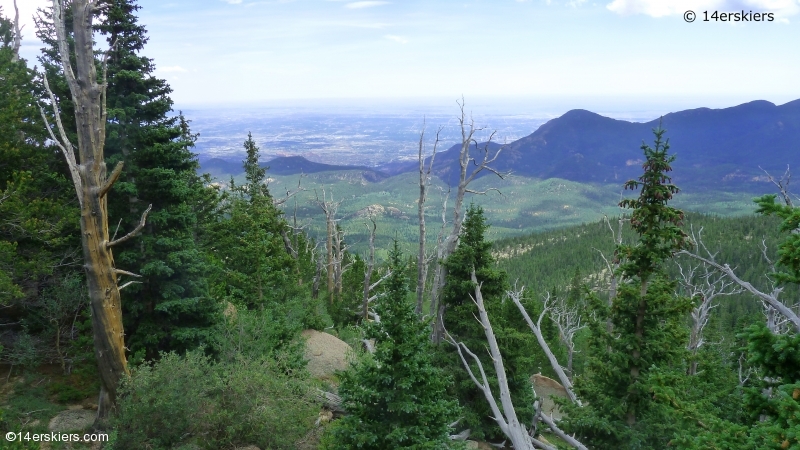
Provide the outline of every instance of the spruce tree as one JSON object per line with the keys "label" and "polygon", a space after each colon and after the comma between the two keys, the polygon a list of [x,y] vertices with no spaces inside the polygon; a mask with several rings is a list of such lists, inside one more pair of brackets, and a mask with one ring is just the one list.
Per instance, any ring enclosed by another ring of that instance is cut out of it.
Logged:
{"label": "spruce tree", "polygon": [[287,252],[282,234],[287,227],[281,212],[275,206],[266,184],[266,171],[259,166],[259,150],[249,133],[243,145],[247,155],[242,165],[246,175],[246,182],[240,186],[232,185],[232,195],[226,209],[226,216],[211,226],[208,246],[212,249],[216,268],[211,280],[216,297],[222,298],[240,307],[251,309],[260,309],[290,302],[304,296],[307,290],[301,283],[296,260]]}
{"label": "spruce tree", "polygon": [[[532,412],[533,397],[529,379],[539,353],[535,338],[530,332],[513,303],[503,299],[509,287],[506,273],[497,268],[491,252],[492,244],[484,238],[488,226],[482,207],[471,204],[466,211],[462,230],[457,248],[444,263],[448,272],[442,296],[442,300],[446,306],[444,321],[446,330],[459,341],[474,349],[484,348],[486,344],[484,329],[476,319],[477,308],[473,301],[475,286],[471,279],[471,274],[474,269],[503,357],[513,401],[517,406],[520,420],[527,421]],[[478,390],[464,369],[455,350],[449,347],[441,348],[441,364],[455,375],[454,392],[465,411],[464,426],[471,429],[474,437],[490,439],[503,439],[503,434],[492,417],[492,412],[482,392]],[[477,351],[487,372],[491,384],[496,388],[496,375],[487,352]]]}
{"label": "spruce tree", "polygon": [[448,449],[448,425],[458,417],[459,410],[456,402],[447,399],[446,388],[449,381],[447,375],[433,365],[431,345],[429,339],[429,324],[420,321],[415,314],[409,288],[407,274],[396,240],[390,254],[391,276],[385,281],[384,294],[377,302],[375,310],[381,322],[371,322],[366,329],[366,337],[376,340],[375,355],[365,357],[352,369],[343,373],[339,393],[348,415],[333,424],[326,433],[324,448],[331,450],[348,450],[357,448],[367,450],[402,449]]}
{"label": "spruce tree", "polygon": [[122,292],[127,345],[132,352],[143,351],[151,358],[161,351],[190,349],[208,340],[208,333],[218,316],[219,306],[210,297],[206,279],[209,268],[196,239],[199,226],[196,205],[206,189],[196,172],[198,164],[191,150],[195,137],[188,129],[188,121],[172,112],[171,88],[165,80],[154,77],[154,62],[141,54],[148,40],[145,27],[139,23],[135,14],[141,8],[132,0],[104,0],[102,7],[102,20],[95,28],[112,47],[108,59],[108,123],[105,149],[110,170],[120,160],[124,161],[123,175],[109,198],[110,221],[119,223],[120,231],[134,228],[147,204],[154,205],[141,236],[120,247],[115,254],[119,264],[142,276],[141,284],[131,285]]}
{"label": "spruce tree", "polygon": [[620,245],[615,254],[621,261],[622,282],[610,307],[595,296],[592,300],[595,318],[591,323],[590,353],[586,373],[575,380],[576,392],[585,404],[583,408],[568,404],[566,411],[565,428],[580,435],[583,442],[598,448],[665,448],[673,434],[682,426],[671,413],[671,407],[679,402],[681,395],[673,390],[685,376],[686,315],[691,308],[691,299],[675,296],[676,283],[665,276],[664,263],[676,252],[688,245],[687,235],[680,229],[683,213],[667,204],[678,190],[668,175],[675,157],[668,154],[669,142],[663,140],[664,129],[654,129],[655,146],[641,145],[645,158],[643,176],[625,183],[625,189],[640,189],[638,198],[623,200],[619,206],[632,208],[631,226],[640,238],[634,245]]}
{"label": "spruce tree", "polygon": [[42,91],[35,79],[35,72],[28,68],[25,60],[14,60],[13,41],[13,23],[3,16],[0,8],[0,119],[0,312],[0,325],[14,337],[23,326],[27,332],[38,333],[49,326],[39,299],[41,292],[56,284],[56,280],[74,270],[76,248],[79,244],[79,214],[73,188],[69,180],[63,160],[55,148],[47,143],[47,132],[37,104]]}

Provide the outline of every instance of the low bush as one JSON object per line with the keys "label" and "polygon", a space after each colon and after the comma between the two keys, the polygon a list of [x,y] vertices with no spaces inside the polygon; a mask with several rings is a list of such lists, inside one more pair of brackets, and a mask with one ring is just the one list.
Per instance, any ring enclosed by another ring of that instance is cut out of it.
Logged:
{"label": "low bush", "polygon": [[119,410],[114,424],[115,430],[112,448],[120,450],[147,448],[154,449],[184,448],[220,449],[253,444],[263,449],[289,449],[311,429],[319,410],[306,374],[302,371],[288,370],[272,359],[250,359],[238,358],[233,361],[217,363],[199,352],[191,352],[183,356],[172,353],[163,355],[158,362],[142,365],[132,371],[132,375],[120,388]]}

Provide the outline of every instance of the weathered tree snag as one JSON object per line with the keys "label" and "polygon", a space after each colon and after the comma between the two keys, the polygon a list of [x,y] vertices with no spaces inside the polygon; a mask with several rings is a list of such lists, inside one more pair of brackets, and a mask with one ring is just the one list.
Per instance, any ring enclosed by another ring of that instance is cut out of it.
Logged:
{"label": "weathered tree snag", "polygon": [[561,383],[564,387],[569,398],[572,402],[581,405],[580,401],[574,393],[572,383],[557,360],[543,336],[541,329],[541,321],[550,309],[549,300],[549,295],[545,300],[542,311],[538,318],[537,322],[534,324],[521,302],[523,290],[517,291],[509,291],[507,295],[519,309],[525,320],[536,337],[540,346],[547,356],[551,366],[558,376]]}
{"label": "weathered tree snag", "polygon": [[15,9],[14,30],[14,38],[12,46],[12,57],[11,61],[16,63],[19,59],[19,51],[21,44],[21,28],[19,25],[19,12],[16,0],[14,0],[13,4]]}
{"label": "weathered tree snag", "polygon": [[333,304],[335,285],[335,273],[336,269],[335,264],[334,244],[335,236],[337,232],[335,216],[342,201],[335,202],[333,199],[333,193],[331,193],[331,199],[327,200],[326,193],[324,189],[322,191],[323,197],[321,201],[317,194],[316,204],[321,208],[325,216],[326,222],[326,245],[327,257],[326,261],[327,275],[327,286],[329,297],[329,303]]}
{"label": "weathered tree snag", "polygon": [[[686,295],[699,301],[692,311],[691,316],[692,321],[689,341],[686,348],[693,356],[686,374],[691,375],[697,375],[698,362],[696,357],[700,348],[705,342],[703,332],[709,320],[711,311],[719,305],[715,302],[717,297],[737,294],[745,291],[740,287],[734,287],[734,282],[726,280],[727,276],[713,269],[707,264],[703,263],[696,265],[678,263],[678,268],[681,275],[679,281],[683,288]],[[705,249],[701,238],[702,228],[696,234],[692,231],[693,240]]]}
{"label": "weathered tree snag", "polygon": [[550,316],[551,320],[559,330],[559,338],[567,350],[567,365],[566,369],[568,380],[573,381],[573,363],[575,351],[575,345],[574,338],[577,332],[586,327],[586,325],[581,323],[582,319],[580,312],[577,306],[571,306],[567,304],[567,300],[563,297],[557,297],[552,307]]}
{"label": "weathered tree snag", "polygon": [[[448,342],[455,346],[462,362],[474,384],[482,391],[491,408],[495,420],[502,431],[510,440],[514,448],[520,450],[530,450],[534,448],[531,439],[526,430],[517,417],[512,401],[501,354],[484,306],[483,298],[473,270],[472,279],[476,285],[474,301],[478,308],[479,320],[483,327],[487,338],[491,358],[495,367],[500,394],[501,410],[496,401],[484,370],[479,358],[462,342],[456,342],[453,337],[445,332],[445,336]],[[475,376],[464,354],[468,354],[477,364],[481,380]]]}
{"label": "weathered tree snag", "polygon": [[98,84],[92,38],[92,21],[98,1],[76,0],[72,2],[74,22],[75,71],[72,66],[65,27],[62,0],[53,0],[53,16],[62,66],[75,107],[80,165],[76,161],[72,145],[67,139],[59,117],[58,105],[44,77],[62,140],[56,139],[49,125],[48,129],[64,155],[71,172],[81,208],[81,237],[92,319],[95,353],[98,363],[101,381],[97,420],[100,426],[113,413],[116,401],[117,386],[121,378],[128,375],[119,289],[117,275],[122,274],[135,275],[115,268],[111,246],[132,238],[144,226],[149,206],[134,231],[115,241],[109,241],[108,218],[106,194],[119,176],[121,165],[107,178],[104,157],[106,110],[106,80]]}
{"label": "weathered tree snag", "polygon": [[415,308],[415,312],[419,317],[422,313],[422,309],[425,287],[428,271],[428,257],[425,250],[426,238],[426,228],[424,210],[424,206],[427,199],[428,188],[430,183],[432,168],[436,154],[439,141],[439,137],[442,127],[437,130],[436,136],[431,157],[426,170],[423,156],[425,125],[423,121],[423,128],[420,134],[419,147],[419,185],[420,191],[418,205],[419,237],[419,248],[417,260],[418,276],[416,291],[417,302]]}
{"label": "weathered tree snag", "polygon": [[[488,348],[497,376],[497,382],[500,392],[502,412],[493,394],[480,359],[462,342],[456,342],[454,338],[445,331],[444,336],[449,343],[455,346],[463,365],[467,371],[474,384],[482,391],[490,406],[496,422],[503,432],[509,439],[515,449],[523,450],[527,449],[531,450],[535,447],[550,450],[556,449],[534,438],[535,421],[530,433],[519,421],[512,401],[502,358],[484,303],[479,284],[473,270],[471,278],[475,286],[475,296],[471,298],[478,308],[479,314],[478,319],[484,329],[488,344]],[[568,444],[581,450],[587,450],[585,446],[559,429],[552,419],[542,414],[536,415]],[[464,353],[468,354],[477,365],[481,380],[475,376]]]}
{"label": "weathered tree snag", "polygon": [[367,226],[369,234],[369,258],[367,261],[367,266],[365,272],[365,276],[363,290],[363,309],[362,313],[364,322],[366,322],[369,317],[369,309],[368,309],[370,297],[370,288],[372,273],[374,269],[374,261],[375,249],[374,245],[376,230],[376,223],[374,219],[370,218],[372,225],[372,227]]}
{"label": "weathered tree snag", "polygon": [[[490,166],[499,156],[503,148],[498,149],[493,156],[490,156],[489,144],[491,143],[495,133],[491,134],[483,149],[484,156],[479,162],[474,158],[470,156],[470,147],[474,144],[477,150],[478,143],[474,138],[474,133],[484,128],[476,128],[472,119],[466,119],[465,104],[463,99],[458,103],[460,111],[459,121],[462,139],[459,155],[460,172],[453,212],[453,228],[442,244],[443,248],[436,266],[435,282],[432,289],[431,310],[436,312],[431,339],[436,344],[440,343],[443,336],[444,328],[443,318],[446,306],[440,301],[447,273],[446,269],[440,262],[450,256],[456,249],[464,217],[462,212],[465,193],[482,194],[487,191],[480,192],[469,189],[469,184],[484,170],[488,170],[502,179],[509,174],[500,172]],[[470,163],[474,163],[474,170],[468,176],[467,171]]]}

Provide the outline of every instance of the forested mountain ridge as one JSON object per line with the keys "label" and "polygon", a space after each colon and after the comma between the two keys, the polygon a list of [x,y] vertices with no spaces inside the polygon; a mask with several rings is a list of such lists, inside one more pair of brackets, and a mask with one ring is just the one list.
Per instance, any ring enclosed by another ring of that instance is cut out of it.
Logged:
{"label": "forested mountain ridge", "polygon": [[[800,131],[800,99],[779,106],[761,99],[729,108],[718,109],[700,108],[671,113],[643,124],[613,119],[586,110],[576,109],[546,123],[530,135],[506,145],[496,165],[498,170],[510,171],[517,175],[543,179],[558,178],[581,182],[618,183],[633,177],[640,171],[641,157],[639,150],[643,138],[661,122],[678,157],[674,165],[676,182],[686,189],[693,186],[702,186],[722,190],[761,189],[764,174],[759,167],[775,172],[785,170],[786,164],[795,165],[800,163],[800,153],[797,148]],[[436,175],[448,180],[457,177],[458,146],[454,146],[436,157]],[[493,152],[501,146],[498,142],[489,146]]]}

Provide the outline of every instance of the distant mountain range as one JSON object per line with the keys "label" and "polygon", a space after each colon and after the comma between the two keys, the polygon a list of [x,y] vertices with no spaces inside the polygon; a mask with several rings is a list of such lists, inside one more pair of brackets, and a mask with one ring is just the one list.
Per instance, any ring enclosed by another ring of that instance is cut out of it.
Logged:
{"label": "distant mountain range", "polygon": [[[528,136],[505,145],[494,167],[518,175],[544,179],[559,178],[582,182],[621,183],[640,174],[643,155],[640,146],[644,142],[652,146],[653,138],[652,129],[658,126],[660,120],[670,144],[670,152],[678,156],[673,166],[674,181],[680,186],[704,187],[731,190],[763,187],[763,174],[759,166],[776,175],[782,174],[788,164],[800,168],[800,99],[778,106],[766,101],[755,101],[733,107],[721,109],[700,108],[667,114],[663,118],[644,123],[636,123],[613,119],[585,110],[572,110],[546,123]],[[331,170],[364,170],[368,180],[377,181],[391,174],[416,170],[416,163],[378,169],[353,166],[336,166],[311,162],[299,156],[277,158],[267,163],[274,174],[309,173]],[[459,170],[457,156],[460,145],[456,145],[436,156],[434,172],[445,181],[453,184],[457,183]],[[212,159],[201,162],[203,169],[225,170],[230,162]],[[495,152],[501,145],[492,142],[489,150]],[[227,173],[241,173],[241,163],[236,170]]]}
{"label": "distant mountain range", "polygon": [[[759,166],[776,175],[782,174],[788,164],[800,168],[800,99],[778,106],[766,101],[755,101],[725,109],[700,108],[667,114],[663,118],[644,123],[635,123],[612,119],[584,110],[573,110],[544,124],[532,134],[505,146],[494,167],[514,174],[544,179],[557,177],[580,182],[621,183],[640,174],[643,154],[640,148],[643,142],[653,146],[652,130],[661,124],[670,143],[670,152],[676,155],[673,178],[677,184],[726,188],[749,188],[764,175]],[[458,145],[436,157],[437,175],[451,183],[458,181]],[[492,152],[501,146],[493,145]]]}

